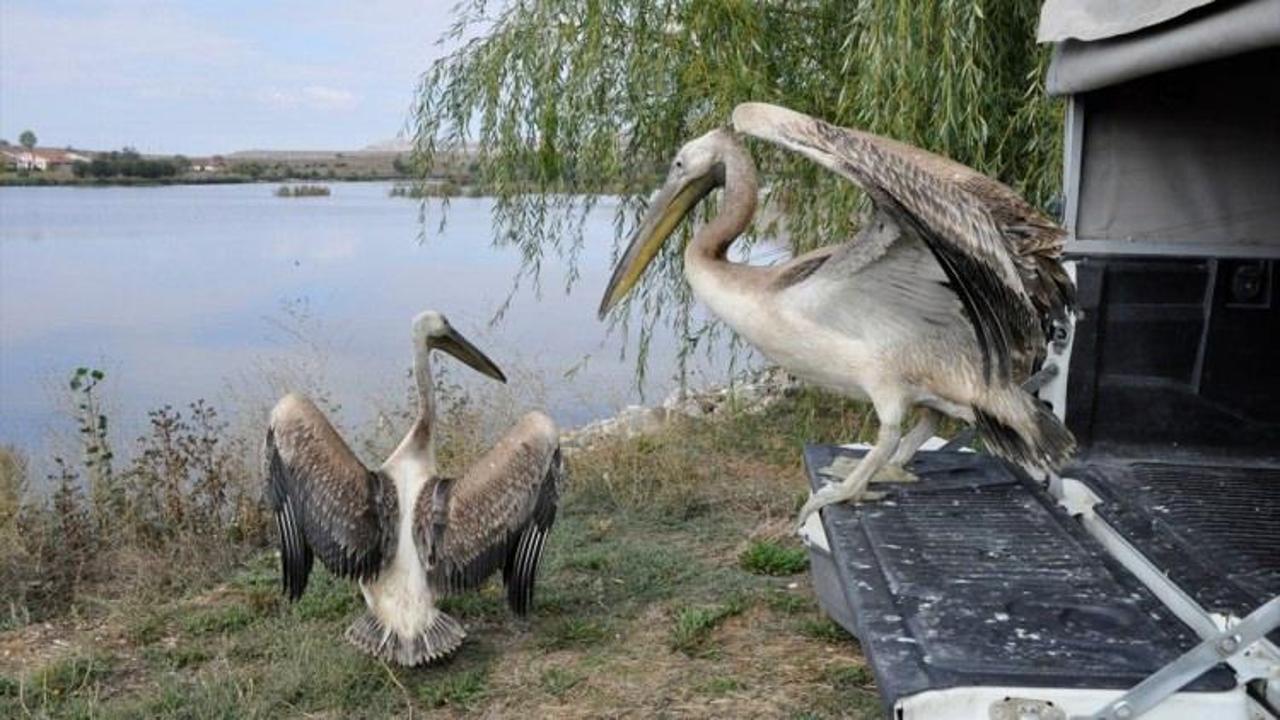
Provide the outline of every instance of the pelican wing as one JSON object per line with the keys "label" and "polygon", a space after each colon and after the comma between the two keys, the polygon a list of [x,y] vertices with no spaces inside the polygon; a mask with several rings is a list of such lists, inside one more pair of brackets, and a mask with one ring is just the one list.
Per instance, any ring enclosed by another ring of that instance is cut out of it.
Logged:
{"label": "pelican wing", "polygon": [[535,577],[547,534],[554,521],[562,471],[557,429],[551,420],[540,413],[529,413],[461,478],[453,482],[443,523],[432,523],[432,507],[439,493],[422,493],[415,509],[415,535],[419,546],[432,548],[427,555],[435,559],[431,571],[438,586],[450,593],[477,587],[501,566],[511,608],[520,615],[526,612],[531,602]]}
{"label": "pelican wing", "polygon": [[[958,296],[949,289],[949,280],[924,242],[909,230],[900,229],[893,220],[882,213],[876,213],[861,229],[852,242],[816,250],[783,266],[775,285],[789,308],[808,317],[824,327],[838,328],[853,336],[860,336],[873,330],[884,343],[895,344],[895,340],[918,340],[923,335],[964,324],[964,312]],[[811,264],[816,265],[801,282],[789,282],[788,271]],[[1025,364],[1020,359],[1017,365],[1020,370]]]}
{"label": "pelican wing", "polygon": [[[1043,345],[1049,321],[1066,315],[1074,301],[1072,286],[1057,260],[1062,250],[1063,232],[1008,187],[964,165],[908,145],[860,131],[836,127],[815,118],[780,107],[759,103],[742,103],[733,112],[734,129],[801,153],[860,185],[880,211],[893,219],[902,229],[922,239],[944,271],[977,335],[986,375],[1009,379],[1013,356],[1036,351]],[[874,261],[885,248],[873,248],[840,255],[856,270]]]}
{"label": "pelican wing", "polygon": [[394,551],[394,530],[398,513],[395,491],[387,478],[364,467],[311,400],[291,394],[280,401],[272,412],[264,448],[268,499],[275,514],[282,545],[281,556],[284,588],[291,599],[297,599],[304,592],[315,555],[326,567],[339,576],[365,580],[377,574]]}

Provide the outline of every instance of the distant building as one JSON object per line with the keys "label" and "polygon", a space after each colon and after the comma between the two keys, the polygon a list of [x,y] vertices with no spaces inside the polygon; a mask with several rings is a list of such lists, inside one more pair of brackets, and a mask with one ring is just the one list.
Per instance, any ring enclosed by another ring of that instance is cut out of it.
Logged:
{"label": "distant building", "polygon": [[86,155],[69,150],[51,149],[36,149],[32,151],[45,160],[47,167],[69,166],[77,162],[89,162],[92,158]]}
{"label": "distant building", "polygon": [[226,162],[222,156],[214,156],[210,157],[196,157],[190,158],[190,169],[194,172],[219,172],[225,170],[226,166]]}
{"label": "distant building", "polygon": [[6,168],[18,170],[46,170],[48,166],[47,160],[37,155],[34,151],[20,147],[10,146],[0,150]]}
{"label": "distant building", "polygon": [[86,155],[67,150],[40,148],[29,149],[17,146],[0,147],[0,154],[3,158],[4,165],[9,169],[46,171],[51,168],[71,165],[77,162],[87,162],[92,159]]}

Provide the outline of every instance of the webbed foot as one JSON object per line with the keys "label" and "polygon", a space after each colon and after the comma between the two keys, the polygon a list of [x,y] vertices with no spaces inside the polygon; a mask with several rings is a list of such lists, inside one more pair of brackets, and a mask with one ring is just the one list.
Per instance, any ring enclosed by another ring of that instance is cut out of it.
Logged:
{"label": "webbed foot", "polygon": [[907,470],[902,465],[894,465],[890,464],[882,468],[871,480],[872,483],[913,483],[919,481],[919,477]]}
{"label": "webbed foot", "polygon": [[860,463],[862,458],[851,457],[846,455],[840,455],[835,458],[832,463],[817,470],[817,474],[824,476],[831,477],[843,480],[852,475]]}
{"label": "webbed foot", "polygon": [[802,527],[809,516],[815,513],[822,508],[835,503],[848,501],[857,503],[861,502],[876,501],[884,498],[886,493],[866,490],[865,486],[861,487],[841,483],[827,486],[812,494],[800,511],[795,525],[795,529]]}

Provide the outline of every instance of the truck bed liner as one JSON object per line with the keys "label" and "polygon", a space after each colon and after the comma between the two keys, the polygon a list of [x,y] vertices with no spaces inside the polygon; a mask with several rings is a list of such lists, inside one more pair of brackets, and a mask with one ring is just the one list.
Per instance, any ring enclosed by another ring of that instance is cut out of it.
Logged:
{"label": "truck bed liner", "polygon": [[[985,455],[957,452],[921,452],[910,467],[922,480],[917,484],[880,486],[891,493],[885,500],[856,507],[843,504],[826,508],[821,514],[837,582],[825,585],[842,589],[848,612],[832,612],[862,643],[888,708],[900,698],[927,690],[967,686],[1043,687],[1121,689],[1135,684],[1196,644],[1198,639],[1128,572],[1118,565],[1037,483],[1003,462]],[[814,489],[829,481],[815,472],[839,455],[860,456],[863,452],[829,445],[809,445],[805,451],[805,466]],[[1226,690],[1236,685],[1229,671],[1219,668],[1193,683],[1189,690]]]}
{"label": "truck bed liner", "polygon": [[[1211,465],[1145,461],[1091,463],[1067,473],[1087,483],[1103,501],[1094,510],[1154,564],[1164,569],[1178,586],[1209,611],[1242,617],[1280,593],[1280,467],[1260,465]],[[1269,634],[1269,639],[1280,644],[1280,630]]]}

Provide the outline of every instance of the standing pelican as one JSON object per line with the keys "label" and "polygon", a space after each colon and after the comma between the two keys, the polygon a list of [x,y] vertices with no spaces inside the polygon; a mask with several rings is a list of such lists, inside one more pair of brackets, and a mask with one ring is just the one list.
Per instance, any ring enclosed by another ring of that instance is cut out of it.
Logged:
{"label": "standing pelican", "polygon": [[409,666],[436,660],[453,652],[466,636],[461,625],[435,605],[442,596],[478,586],[501,567],[511,609],[522,616],[529,608],[545,538],[554,520],[562,469],[556,425],[543,413],[530,412],[459,480],[437,476],[434,427],[434,391],[428,356],[431,349],[441,349],[487,376],[505,382],[502,372],[437,312],[424,312],[413,320],[414,370],[418,395],[418,415],[403,440],[378,469],[369,471],[357,458],[313,403],[297,394],[284,397],[272,411],[263,454],[269,495],[281,538],[283,586],[291,601],[303,595],[315,555],[335,575],[357,579],[369,610],[346,631],[348,640],[376,657]]}
{"label": "standing pelican", "polygon": [[[880,425],[875,445],[842,482],[815,493],[801,510],[799,522],[826,504],[865,497],[869,481],[915,479],[903,467],[936,429],[941,413],[976,424],[990,449],[1005,458],[1039,470],[1059,467],[1074,450],[1074,439],[1060,421],[1017,384],[1043,356],[1047,327],[1071,311],[1073,286],[1059,263],[1063,232],[1009,188],[965,166],[914,147],[863,132],[837,127],[785,108],[750,102],[734,109],[731,128],[713,131],[682,146],[666,179],[615,270],[599,309],[602,318],[632,287],[683,218],[716,187],[724,188],[718,215],[698,230],[684,252],[684,273],[696,297],[763,354],[802,379],[835,392],[873,403]],[[875,213],[851,241],[815,250],[778,266],[758,267],[728,261],[728,248],[751,222],[757,203],[758,181],[753,161],[734,131],[763,139],[801,153],[860,185],[872,201]],[[904,436],[900,427],[915,407],[922,410],[918,423]]]}

